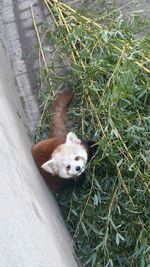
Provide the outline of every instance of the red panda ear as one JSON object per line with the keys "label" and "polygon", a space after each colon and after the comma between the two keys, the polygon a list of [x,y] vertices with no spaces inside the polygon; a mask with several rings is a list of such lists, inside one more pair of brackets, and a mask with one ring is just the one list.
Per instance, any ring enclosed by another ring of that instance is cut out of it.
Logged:
{"label": "red panda ear", "polygon": [[81,140],[79,139],[78,138],[73,132],[69,132],[67,135],[66,140],[66,144],[81,144]]}
{"label": "red panda ear", "polygon": [[54,160],[53,159],[46,161],[41,167],[41,168],[50,173],[53,175],[55,174],[54,169]]}

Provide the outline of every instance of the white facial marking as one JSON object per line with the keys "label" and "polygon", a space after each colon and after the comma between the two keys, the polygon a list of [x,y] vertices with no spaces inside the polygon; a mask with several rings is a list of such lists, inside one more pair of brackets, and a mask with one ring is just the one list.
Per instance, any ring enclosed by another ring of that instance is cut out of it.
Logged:
{"label": "white facial marking", "polygon": [[41,167],[46,171],[54,175],[54,161],[55,160],[51,159],[49,160],[42,165]]}
{"label": "white facial marking", "polygon": [[66,140],[66,144],[74,144],[72,143],[80,144],[81,142],[80,138],[79,140],[78,138],[73,132],[69,132],[67,135]]}
{"label": "white facial marking", "polygon": [[70,178],[75,176],[79,176],[85,169],[88,157],[87,152],[83,145],[82,145],[81,141],[74,133],[70,132],[67,136],[66,138],[66,142],[63,144],[57,147],[53,152],[51,156],[51,159],[49,160],[41,166],[44,170],[52,174],[52,175],[57,174],[59,177],[64,178]]}

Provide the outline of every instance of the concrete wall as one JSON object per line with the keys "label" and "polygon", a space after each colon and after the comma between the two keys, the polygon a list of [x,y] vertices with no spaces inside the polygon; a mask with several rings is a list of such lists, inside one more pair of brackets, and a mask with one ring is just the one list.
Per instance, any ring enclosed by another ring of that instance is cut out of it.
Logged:
{"label": "concrete wall", "polygon": [[0,43],[0,267],[75,267],[77,264],[73,256],[73,252],[70,238],[67,233],[55,202],[52,196],[38,172],[31,156],[31,144],[27,135],[23,122],[23,113],[21,110],[20,104],[9,61],[1,42]]}

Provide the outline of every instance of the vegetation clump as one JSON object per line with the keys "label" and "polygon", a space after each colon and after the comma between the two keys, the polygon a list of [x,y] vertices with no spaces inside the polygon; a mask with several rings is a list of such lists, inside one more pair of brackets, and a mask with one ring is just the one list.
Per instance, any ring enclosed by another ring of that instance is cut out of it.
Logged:
{"label": "vegetation clump", "polygon": [[[123,17],[112,12],[110,16],[106,15],[94,20],[84,16],[67,5],[57,1],[44,0],[48,10],[55,24],[55,29],[48,27],[44,33],[44,37],[42,42],[41,51],[49,51],[49,43],[53,43],[55,49],[51,63],[44,66],[42,70],[48,80],[49,87],[47,93],[41,94],[43,113],[37,132],[38,137],[49,127],[49,106],[54,95],[56,84],[62,87],[67,82],[75,92],[76,102],[69,111],[70,118],[74,121],[73,130],[84,140],[96,140],[98,147],[96,155],[89,165],[87,171],[87,182],[83,188],[74,188],[71,192],[67,190],[56,195],[74,242],[76,251],[84,266],[112,266],[116,267],[123,266],[150,266],[150,162],[150,42],[150,35],[138,38],[133,27]],[[63,75],[59,74],[58,67],[58,62],[62,62],[68,71]]]}

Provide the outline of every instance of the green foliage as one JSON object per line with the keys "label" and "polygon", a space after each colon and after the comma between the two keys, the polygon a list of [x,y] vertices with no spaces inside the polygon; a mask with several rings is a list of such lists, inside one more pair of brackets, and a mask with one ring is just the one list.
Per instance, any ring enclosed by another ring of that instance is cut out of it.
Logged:
{"label": "green foliage", "polygon": [[[74,241],[77,254],[85,266],[103,266],[107,267],[132,266],[149,266],[150,260],[150,186],[150,69],[150,35],[138,39],[134,34],[135,30],[125,21],[121,15],[110,18],[101,25],[99,18],[99,23],[83,16],[63,4],[47,1],[52,13],[57,22],[55,33],[49,29],[45,35],[46,43],[52,39],[55,49],[52,61],[48,68],[49,76],[54,88],[57,83],[61,88],[67,82],[75,92],[76,100],[74,107],[69,110],[69,117],[75,122],[74,131],[83,139],[96,140],[98,145],[97,155],[90,163],[87,169],[87,181],[84,187],[55,194],[61,208]],[[65,75],[58,74],[58,62],[66,62],[68,70]],[[48,124],[49,118],[44,117],[39,130],[44,132]]]}

